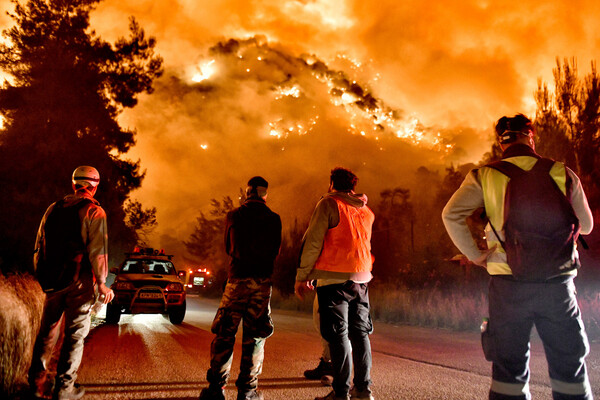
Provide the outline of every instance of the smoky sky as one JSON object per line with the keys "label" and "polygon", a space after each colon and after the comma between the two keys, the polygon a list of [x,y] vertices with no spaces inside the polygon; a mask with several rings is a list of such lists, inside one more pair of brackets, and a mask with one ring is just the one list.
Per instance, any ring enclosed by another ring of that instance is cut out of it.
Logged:
{"label": "smoky sky", "polygon": [[433,170],[442,169],[447,159],[458,153],[458,158],[464,158],[463,152],[434,129],[422,126],[402,110],[391,107],[355,79],[360,72],[347,72],[333,68],[314,55],[295,55],[288,49],[269,43],[264,36],[242,40],[228,39],[209,47],[202,65],[209,66],[213,74],[197,83],[169,73],[157,83],[155,93],[142,100],[139,106],[125,118],[140,131],[138,144],[131,153],[147,161],[147,177],[138,196],[158,205],[161,230],[171,236],[183,235],[190,230],[195,216],[205,208],[211,198],[236,197],[251,176],[260,175],[269,181],[269,204],[281,214],[288,227],[297,218],[303,223],[321,194],[327,190],[330,169],[342,165],[355,171],[361,180],[358,189],[372,195],[375,201],[383,188],[408,184],[418,166],[425,165]]}
{"label": "smoky sky", "polygon": [[[154,94],[141,96],[139,106],[120,115],[121,125],[137,130],[137,144],[124,158],[140,158],[147,173],[142,189],[132,194],[147,206],[157,206],[159,226],[153,240],[176,245],[187,239],[196,214],[207,209],[210,198],[235,197],[251,175],[262,175],[270,182],[268,202],[289,226],[295,217],[305,218],[328,185],[329,169],[340,165],[353,169],[360,177],[358,190],[366,192],[374,203],[383,188],[407,185],[418,166],[440,171],[452,163],[476,162],[491,145],[491,126],[501,115],[519,113],[534,114],[533,94],[539,78],[550,83],[557,58],[576,57],[581,73],[585,73],[600,50],[600,4],[596,1],[428,1],[269,0],[265,1],[143,0],[105,0],[91,16],[92,29],[109,42],[127,34],[128,16],[134,15],[148,34],[157,37],[157,51],[164,58],[165,74],[156,82]],[[9,1],[0,0],[3,11],[13,9]],[[0,19],[4,27],[11,22],[4,14]]]}

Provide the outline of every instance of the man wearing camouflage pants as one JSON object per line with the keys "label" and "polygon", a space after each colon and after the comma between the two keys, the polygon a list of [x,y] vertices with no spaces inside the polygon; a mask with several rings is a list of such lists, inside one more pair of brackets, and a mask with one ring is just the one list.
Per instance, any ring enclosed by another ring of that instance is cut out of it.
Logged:
{"label": "man wearing camouflage pants", "polygon": [[239,374],[236,384],[238,392],[237,400],[254,400],[263,399],[262,394],[257,391],[258,376],[262,371],[265,340],[274,332],[270,314],[271,280],[275,259],[279,252],[281,241],[281,221],[279,215],[270,210],[265,204],[268,184],[264,178],[256,176],[250,179],[246,191],[247,199],[242,205],[228,213],[225,232],[225,248],[231,259],[227,285],[211,328],[212,332],[216,335],[211,344],[211,361],[207,376],[209,386],[201,391],[199,400],[225,400],[224,388],[230,375],[235,337],[240,321],[243,321],[242,354]]}

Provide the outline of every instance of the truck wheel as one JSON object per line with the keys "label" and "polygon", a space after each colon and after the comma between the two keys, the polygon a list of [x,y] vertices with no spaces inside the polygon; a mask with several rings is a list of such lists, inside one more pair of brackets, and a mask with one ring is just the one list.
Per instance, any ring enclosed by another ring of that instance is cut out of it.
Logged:
{"label": "truck wheel", "polygon": [[121,310],[120,306],[116,305],[113,305],[113,303],[109,303],[107,304],[106,315],[106,322],[110,324],[118,324],[120,319],[121,314]]}
{"label": "truck wheel", "polygon": [[182,323],[185,316],[186,310],[186,301],[184,301],[182,305],[176,307],[172,307],[168,312],[169,319],[171,323],[177,325]]}

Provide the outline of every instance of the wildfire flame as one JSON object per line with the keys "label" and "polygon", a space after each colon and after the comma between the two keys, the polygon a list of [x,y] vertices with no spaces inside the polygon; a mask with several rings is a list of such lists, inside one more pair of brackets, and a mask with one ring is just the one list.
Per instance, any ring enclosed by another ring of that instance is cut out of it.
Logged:
{"label": "wildfire flame", "polygon": [[199,66],[198,67],[198,72],[192,77],[192,81],[199,83],[200,82],[207,80],[214,75],[216,71],[215,60],[211,60]]}
{"label": "wildfire flame", "polygon": [[300,97],[301,91],[299,87],[295,85],[294,86],[288,87],[281,87],[276,90],[276,99],[278,100],[283,97],[287,96],[291,97],[298,98]]}
{"label": "wildfire flame", "polygon": [[[440,134],[420,123],[417,116],[407,116],[401,111],[388,106],[373,94],[368,84],[349,78],[349,74],[360,76],[364,64],[343,54],[338,55],[335,61],[344,65],[344,70],[334,70],[314,55],[291,56],[269,45],[267,39],[260,37],[242,40],[231,39],[226,42],[222,42],[210,49],[213,58],[197,67],[199,72],[191,79],[195,82],[205,81],[215,74],[217,62],[222,70],[222,74],[241,80],[263,82],[275,76],[282,76],[283,80],[271,86],[273,106],[281,111],[277,117],[266,124],[265,131],[268,137],[284,139],[292,135],[305,135],[312,131],[319,120],[319,111],[307,118],[306,109],[311,103],[322,104],[315,93],[324,93],[316,87],[322,83],[330,101],[334,106],[343,108],[347,119],[348,132],[377,140],[386,136],[408,141],[416,145],[423,146],[443,152],[450,152],[454,146],[444,141]],[[379,77],[375,72],[371,78],[376,81]],[[208,146],[202,145],[202,149],[206,150]],[[305,112],[293,112],[297,109]],[[277,102],[282,102],[279,107]]]}

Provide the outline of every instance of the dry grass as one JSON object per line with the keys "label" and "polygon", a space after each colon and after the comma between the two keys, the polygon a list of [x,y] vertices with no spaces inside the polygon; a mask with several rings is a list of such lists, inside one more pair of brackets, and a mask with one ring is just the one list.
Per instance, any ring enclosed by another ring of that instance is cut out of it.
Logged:
{"label": "dry grass", "polygon": [[598,292],[597,285],[588,285],[587,287],[578,291],[578,300],[584,323],[589,339],[593,341],[597,341],[600,340],[600,293]]}
{"label": "dry grass", "polygon": [[415,290],[399,289],[389,286],[380,286],[370,289],[370,296],[373,318],[384,322],[405,324],[457,330],[471,330],[478,329],[482,319],[487,315],[487,299],[483,291],[474,289],[461,291],[455,290],[442,290],[438,288],[431,288]]}
{"label": "dry grass", "polygon": [[[460,331],[475,331],[479,329],[482,318],[488,315],[487,294],[487,288],[486,284],[465,286],[451,289],[430,288],[414,290],[388,285],[375,283],[370,286],[369,293],[371,305],[371,313],[374,320],[390,323],[449,329]],[[600,340],[600,294],[593,284],[587,288],[579,290],[578,300],[587,332],[590,340]],[[274,290],[272,304],[276,308],[311,313],[313,296],[307,296],[302,302],[294,296],[286,296]]]}

